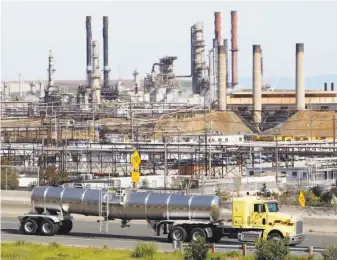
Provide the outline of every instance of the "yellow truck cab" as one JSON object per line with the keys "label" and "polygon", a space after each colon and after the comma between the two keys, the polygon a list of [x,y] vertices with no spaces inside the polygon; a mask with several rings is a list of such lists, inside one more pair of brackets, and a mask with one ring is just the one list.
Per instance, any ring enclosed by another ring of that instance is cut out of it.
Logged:
{"label": "yellow truck cab", "polygon": [[234,198],[232,202],[232,228],[228,232],[228,236],[234,233],[240,241],[253,241],[259,238],[275,240],[285,238],[289,239],[289,245],[296,245],[300,243],[304,240],[303,225],[303,221],[301,218],[295,217],[285,214],[279,212],[278,201],[276,200],[270,200],[263,198],[247,196],[245,197]]}

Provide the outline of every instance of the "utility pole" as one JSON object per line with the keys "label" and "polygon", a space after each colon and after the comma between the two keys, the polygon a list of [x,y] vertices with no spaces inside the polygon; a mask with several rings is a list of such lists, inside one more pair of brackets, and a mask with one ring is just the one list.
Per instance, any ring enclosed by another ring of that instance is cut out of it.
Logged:
{"label": "utility pole", "polygon": [[278,146],[278,140],[279,128],[277,128],[276,131],[276,187],[278,187],[278,172],[279,168],[278,170],[279,161]]}
{"label": "utility pole", "polygon": [[7,172],[7,168],[5,169],[6,177],[6,191],[8,188],[8,181]]}
{"label": "utility pole", "polygon": [[131,129],[131,141],[133,141],[133,118],[132,105],[132,101],[130,96],[130,111],[129,109],[130,113],[130,117]]}
{"label": "utility pole", "polygon": [[336,122],[335,115],[337,113],[333,112],[333,140],[334,152],[336,151],[336,147],[335,149],[336,143],[335,143],[336,141],[336,124],[335,120]]}
{"label": "utility pole", "polygon": [[[211,166],[212,167],[211,152],[211,141],[210,139],[209,146],[209,170],[210,176],[212,175],[212,171],[211,168],[212,170]],[[212,134],[212,127],[213,123],[212,118],[210,122],[210,128]]]}
{"label": "utility pole", "polygon": [[167,147],[166,140],[165,136],[163,140],[164,142],[164,188],[166,191],[167,187]]}
{"label": "utility pole", "polygon": [[207,162],[206,164],[207,156],[207,133],[206,116],[206,111],[205,96],[204,99],[204,120],[205,136],[205,143],[204,160],[204,168],[202,178],[202,194],[204,194],[204,184],[205,174],[207,174]]}

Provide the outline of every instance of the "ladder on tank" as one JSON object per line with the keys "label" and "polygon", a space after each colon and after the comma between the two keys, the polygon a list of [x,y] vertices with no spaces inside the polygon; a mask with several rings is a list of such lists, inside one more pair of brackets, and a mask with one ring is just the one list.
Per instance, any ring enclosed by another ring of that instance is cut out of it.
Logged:
{"label": "ladder on tank", "polygon": [[[108,233],[108,228],[109,214],[110,206],[114,204],[115,203],[120,203],[121,201],[122,190],[121,185],[121,181],[119,180],[109,180],[107,184],[104,189],[100,189],[99,192],[99,216],[104,219],[99,220],[100,224],[100,232],[103,233]],[[112,195],[114,193],[118,193],[119,195],[119,200],[117,201],[112,201],[110,197],[111,193]],[[110,191],[114,189],[114,192]]]}
{"label": "ladder on tank", "polygon": [[[109,190],[108,190],[105,192],[104,193],[102,189],[100,190],[99,191],[99,216],[103,218],[99,221],[100,223],[100,232],[103,233],[108,233],[108,228],[109,210],[109,200],[108,196]],[[103,196],[104,194],[104,198]]]}

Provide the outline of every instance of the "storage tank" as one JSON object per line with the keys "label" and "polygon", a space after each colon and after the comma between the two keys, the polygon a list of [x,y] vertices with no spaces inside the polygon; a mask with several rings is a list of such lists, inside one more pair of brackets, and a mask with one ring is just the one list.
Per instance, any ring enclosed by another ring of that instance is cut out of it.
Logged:
{"label": "storage tank", "polygon": [[65,212],[85,215],[90,216],[100,216],[101,202],[109,204],[109,218],[115,219],[125,219],[129,220],[134,219],[161,220],[186,220],[199,219],[215,221],[220,219],[220,200],[218,196],[208,195],[190,195],[163,193],[156,193],[147,191],[143,192],[138,192],[128,191],[124,194],[120,195],[114,192],[110,192],[102,190],[69,188],[45,187],[40,186],[33,189],[31,197],[31,202],[33,206],[38,212],[45,208],[49,210],[60,211],[61,209]]}

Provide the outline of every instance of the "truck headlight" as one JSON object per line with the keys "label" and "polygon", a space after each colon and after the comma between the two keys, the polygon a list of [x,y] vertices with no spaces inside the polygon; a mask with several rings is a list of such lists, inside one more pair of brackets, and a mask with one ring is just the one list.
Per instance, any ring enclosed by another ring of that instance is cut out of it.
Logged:
{"label": "truck headlight", "polygon": [[294,233],[292,232],[286,232],[285,236],[286,234],[286,237],[288,237],[294,236]]}

